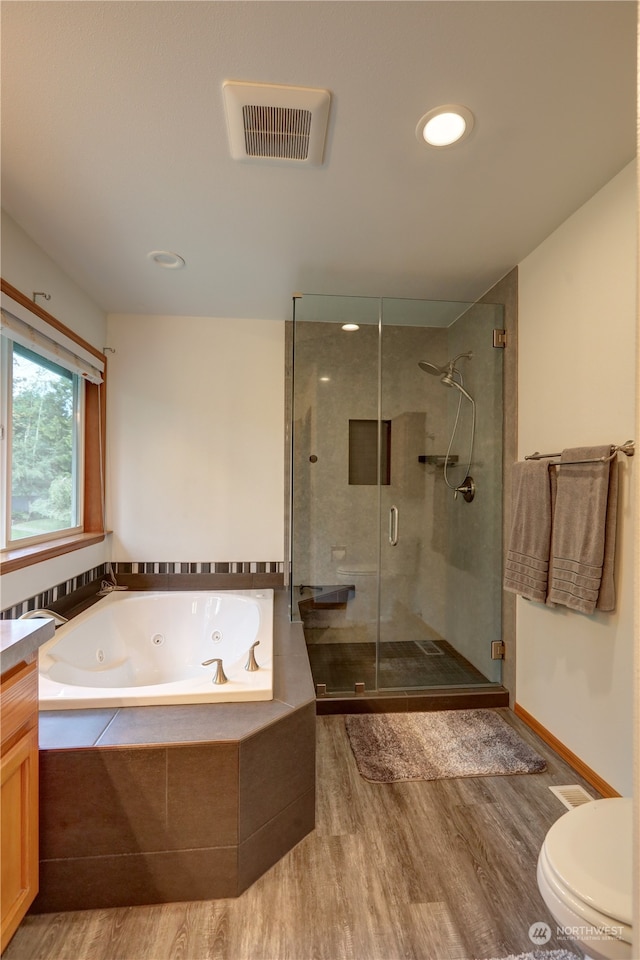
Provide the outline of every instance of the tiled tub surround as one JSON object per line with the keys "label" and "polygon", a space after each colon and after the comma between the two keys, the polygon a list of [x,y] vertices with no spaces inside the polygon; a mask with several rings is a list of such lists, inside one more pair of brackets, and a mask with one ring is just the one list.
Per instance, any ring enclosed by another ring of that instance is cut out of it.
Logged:
{"label": "tiled tub surround", "polygon": [[[136,589],[241,589],[267,587],[277,588],[282,586],[284,581],[284,562],[244,561],[244,562],[112,562],[111,567],[119,584]],[[82,573],[1,611],[0,619],[16,619],[30,610],[46,608],[62,614],[79,611],[87,600],[92,598],[100,587],[102,580],[109,578],[109,565],[105,563]]]}
{"label": "tiled tub surround", "polygon": [[274,700],[262,703],[206,704],[44,712],[40,717],[40,892],[31,910],[43,912],[237,896],[315,827],[315,701],[302,627],[289,622],[286,591],[276,591],[274,634]]}
{"label": "tiled tub surround", "polygon": [[107,565],[103,564],[87,570],[75,577],[57,584],[12,606],[3,609],[0,613],[0,619],[7,620],[17,619],[25,613],[37,609],[52,609],[59,613],[78,605],[89,597],[93,596],[100,587],[101,579],[107,576]]}

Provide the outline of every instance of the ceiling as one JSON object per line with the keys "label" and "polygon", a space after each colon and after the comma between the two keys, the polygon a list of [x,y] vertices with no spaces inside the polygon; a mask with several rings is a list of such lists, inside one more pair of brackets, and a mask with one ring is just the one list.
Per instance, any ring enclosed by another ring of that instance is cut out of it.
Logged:
{"label": "ceiling", "polygon": [[[636,155],[636,3],[623,0],[483,0],[224,2],[180,0],[36,1],[2,3],[2,207],[106,312],[286,319],[293,292],[474,300],[531,251]],[[224,79],[323,87],[332,93],[325,157],[322,166],[245,163],[230,158],[222,92]],[[466,104],[476,116],[472,134],[458,146],[434,151],[416,140],[415,127],[422,114],[442,103]],[[165,270],[152,263],[146,254],[159,249],[179,253],[187,262],[183,270]]]}

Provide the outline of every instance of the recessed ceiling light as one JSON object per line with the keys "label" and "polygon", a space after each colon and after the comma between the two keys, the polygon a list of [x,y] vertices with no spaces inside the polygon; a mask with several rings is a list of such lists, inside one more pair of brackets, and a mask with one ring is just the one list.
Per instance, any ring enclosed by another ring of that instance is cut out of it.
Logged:
{"label": "recessed ceiling light", "polygon": [[168,269],[179,269],[185,266],[185,259],[174,253],[167,251],[162,251],[159,250],[150,252],[146,257],[159,266]]}
{"label": "recessed ceiling light", "polygon": [[355,331],[359,329],[359,325],[354,323],[346,323],[342,325],[341,329],[348,332]]}
{"label": "recessed ceiling light", "polygon": [[328,376],[320,376],[319,379],[322,382],[330,382],[330,377]]}
{"label": "recessed ceiling light", "polygon": [[424,115],[419,122],[416,129],[416,136],[420,143],[425,141],[428,145],[438,147],[449,146],[466,138],[474,127],[474,117],[470,110],[464,106],[448,104],[433,109]]}

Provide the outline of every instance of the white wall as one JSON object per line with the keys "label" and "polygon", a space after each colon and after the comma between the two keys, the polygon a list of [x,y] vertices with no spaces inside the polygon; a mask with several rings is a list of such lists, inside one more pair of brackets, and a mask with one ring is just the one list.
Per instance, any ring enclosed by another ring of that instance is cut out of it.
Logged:
{"label": "white wall", "polygon": [[110,559],[108,539],[101,543],[74,551],[55,558],[28,566],[0,577],[0,609],[8,608],[47,590],[56,585],[72,579],[87,571],[99,566]]}
{"label": "white wall", "polygon": [[283,559],[284,467],[284,323],[220,318],[111,315],[108,319],[108,345],[116,351],[109,355],[108,414],[108,524],[113,531],[113,561],[278,561]]}
{"label": "white wall", "polygon": [[[106,315],[31,239],[3,209],[1,222],[2,234],[2,277],[29,298],[35,290],[52,294],[50,302],[39,299],[38,303],[59,320],[98,349],[106,343]],[[39,563],[0,577],[0,607],[4,609],[105,562],[109,557],[108,539],[97,546],[81,549],[56,559]]]}
{"label": "white wall", "polygon": [[[635,418],[636,256],[636,180],[633,162],[581,208],[519,265],[519,458],[536,450],[553,452],[568,447],[637,439]],[[561,607],[553,609],[517,598],[517,702],[621,794],[632,794],[634,523],[633,471],[640,469],[640,457],[620,461],[621,492],[617,551],[617,611],[585,616]]]}
{"label": "white wall", "polygon": [[38,304],[100,351],[106,342],[106,313],[49,257],[42,250],[6,212],[2,210],[1,228],[2,232],[2,277],[30,299],[34,291],[42,291],[51,294],[49,302],[38,298]]}

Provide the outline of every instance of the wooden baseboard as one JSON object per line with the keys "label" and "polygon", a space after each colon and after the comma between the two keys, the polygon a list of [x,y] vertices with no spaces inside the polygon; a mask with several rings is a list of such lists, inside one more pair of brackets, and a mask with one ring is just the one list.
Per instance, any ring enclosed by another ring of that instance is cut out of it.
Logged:
{"label": "wooden baseboard", "polygon": [[619,793],[605,781],[593,770],[522,707],[516,702],[513,709],[516,715],[528,726],[566,762],[582,777],[604,797],[620,797]]}

